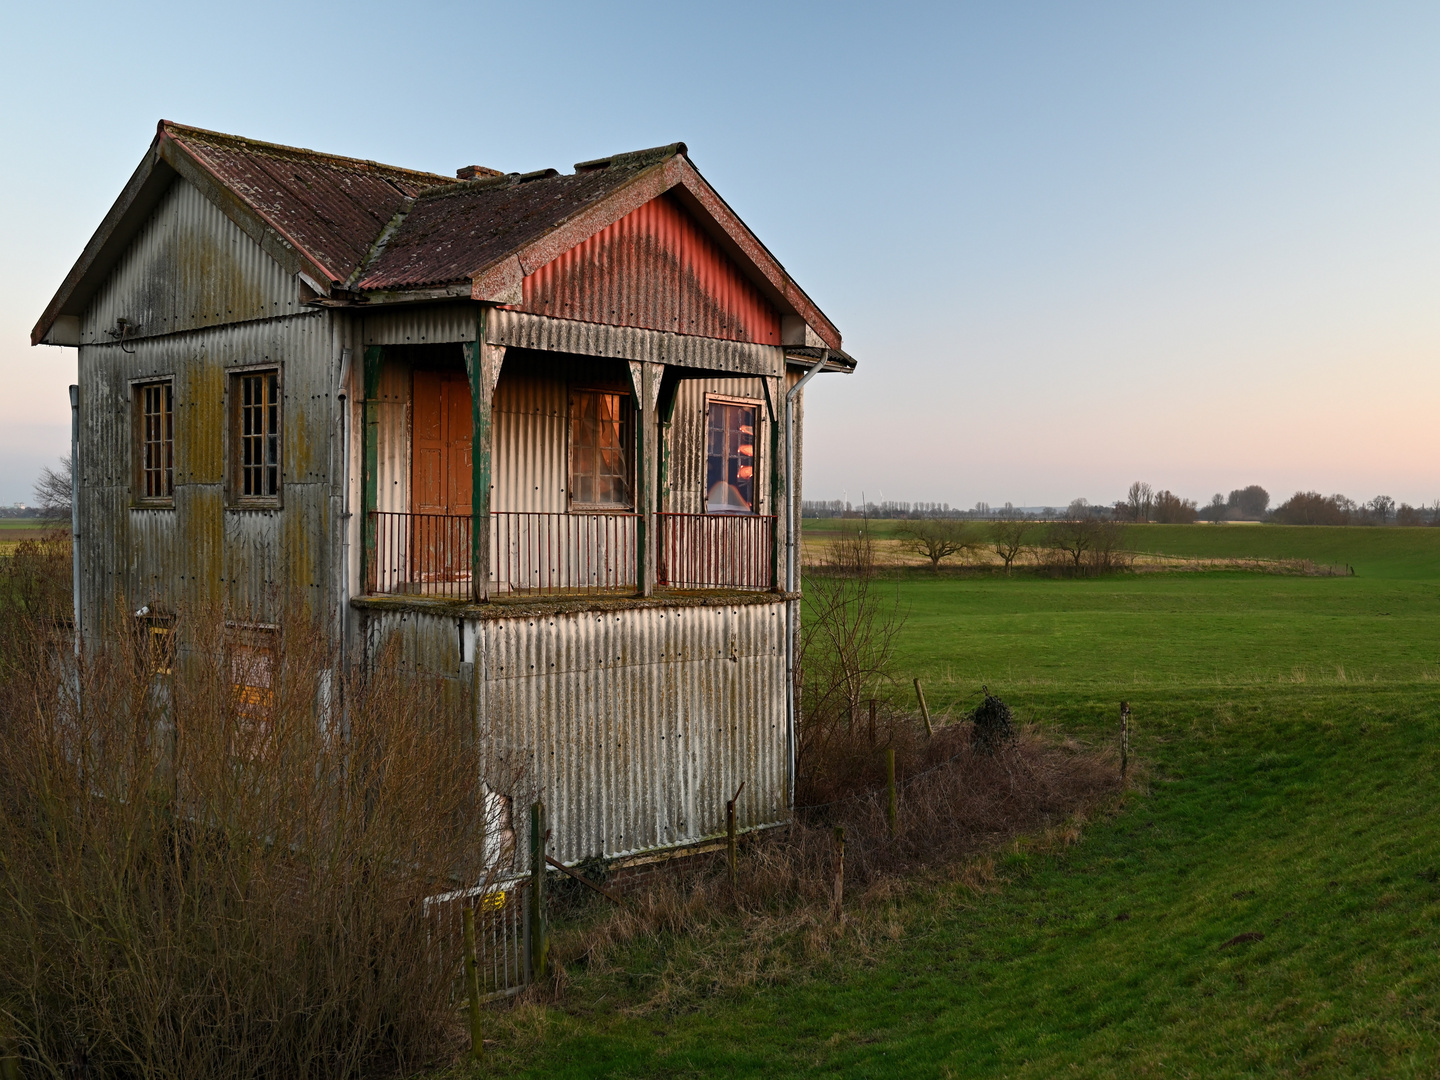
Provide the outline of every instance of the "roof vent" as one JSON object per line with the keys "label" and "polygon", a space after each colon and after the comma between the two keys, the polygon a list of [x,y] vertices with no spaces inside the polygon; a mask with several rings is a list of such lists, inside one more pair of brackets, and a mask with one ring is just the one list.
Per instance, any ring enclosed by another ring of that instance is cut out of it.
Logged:
{"label": "roof vent", "polygon": [[460,180],[472,180],[495,177],[504,175],[501,171],[477,165],[469,165],[456,170],[456,177]]}

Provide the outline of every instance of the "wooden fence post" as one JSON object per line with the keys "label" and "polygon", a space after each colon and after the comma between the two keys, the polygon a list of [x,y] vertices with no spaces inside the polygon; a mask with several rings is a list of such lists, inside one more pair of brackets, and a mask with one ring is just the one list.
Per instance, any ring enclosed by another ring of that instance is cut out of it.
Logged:
{"label": "wooden fence post", "polygon": [[886,762],[886,779],[887,797],[886,814],[890,837],[894,839],[897,834],[897,826],[898,812],[895,773],[895,752],[893,746],[886,748],[885,754]]}
{"label": "wooden fence post", "polygon": [[746,784],[743,780],[731,800],[727,801],[726,808],[727,850],[727,871],[730,884],[733,888],[738,882],[736,807],[738,798]]}
{"label": "wooden fence post", "polygon": [[468,902],[462,912],[465,975],[468,1003],[469,1030],[471,1045],[471,1057],[475,1060],[482,1060],[484,1052],[478,972],[476,961],[476,945],[474,909]]}
{"label": "wooden fence post", "polygon": [[833,892],[834,915],[837,922],[843,920],[843,895],[845,844],[845,831],[843,826],[836,826],[834,831],[837,850],[837,858]]}
{"label": "wooden fence post", "polygon": [[732,888],[737,884],[736,817],[734,799],[726,802],[727,858],[727,872],[729,882]]}
{"label": "wooden fence post", "polygon": [[873,698],[869,700],[869,741],[872,749],[876,746],[876,741],[877,700]]}
{"label": "wooden fence post", "polygon": [[545,808],[542,801],[536,801],[531,808],[531,879],[529,952],[528,957],[532,980],[544,979],[548,973],[548,927],[546,923],[545,885],[546,881],[546,844],[549,834],[546,824]]}
{"label": "wooden fence post", "polygon": [[1123,781],[1127,776],[1128,770],[1129,742],[1129,731],[1130,709],[1128,701],[1122,701],[1120,708],[1120,744],[1121,766],[1120,773]]}
{"label": "wooden fence post", "polygon": [[920,679],[914,678],[914,684],[919,704],[927,733],[927,737],[933,737],[933,728],[928,708],[921,684]]}

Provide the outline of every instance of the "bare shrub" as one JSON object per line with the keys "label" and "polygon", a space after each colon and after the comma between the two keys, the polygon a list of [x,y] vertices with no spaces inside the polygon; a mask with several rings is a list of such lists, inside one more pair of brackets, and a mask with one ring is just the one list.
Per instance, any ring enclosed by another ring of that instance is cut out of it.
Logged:
{"label": "bare shrub", "polygon": [[842,521],[840,530],[825,546],[819,568],[822,573],[829,575],[866,576],[873,574],[876,568],[876,548],[867,521]]}
{"label": "bare shrub", "polygon": [[[905,931],[893,906],[916,876],[949,874],[976,891],[995,887],[995,862],[984,854],[1025,834],[1053,834],[1051,843],[1073,843],[1087,814],[1119,791],[1118,767],[1111,755],[1045,737],[1031,727],[1020,728],[1015,743],[991,757],[970,749],[970,724],[942,728],[931,741],[907,735],[897,758],[900,781],[898,833],[889,835],[880,771],[873,767],[846,796],[830,804],[799,811],[791,828],[747,837],[741,849],[737,886],[730,886],[719,856],[693,859],[683,871],[653,878],[626,903],[561,929],[552,954],[558,961],[557,990],[565,985],[565,966],[583,962],[592,974],[623,964],[628,946],[663,938],[667,961],[638,1008],[676,1010],[701,997],[746,991],[790,978],[795,971],[823,961],[840,945],[864,955]],[[836,922],[832,908],[836,825],[844,830],[846,902],[844,924]],[[892,716],[896,734],[915,731],[914,719]]]}
{"label": "bare shrub", "polygon": [[415,1068],[447,1048],[458,942],[426,920],[426,897],[484,878],[485,796],[477,737],[456,693],[431,685],[388,653],[367,671],[346,671],[331,652],[324,629],[301,613],[281,620],[277,647],[262,663],[218,610],[178,612],[173,652],[154,650],[144,638],[109,642],[74,658],[64,634],[8,607],[4,646],[10,665],[0,689],[0,906],[0,1029],[34,1074],[156,1077],[338,1077]]}
{"label": "bare shrub", "polygon": [[828,574],[807,575],[799,667],[801,717],[798,724],[797,769],[802,777],[820,769],[858,735],[860,710],[865,699],[878,693],[891,679],[890,668],[904,620],[897,591],[872,574]]}

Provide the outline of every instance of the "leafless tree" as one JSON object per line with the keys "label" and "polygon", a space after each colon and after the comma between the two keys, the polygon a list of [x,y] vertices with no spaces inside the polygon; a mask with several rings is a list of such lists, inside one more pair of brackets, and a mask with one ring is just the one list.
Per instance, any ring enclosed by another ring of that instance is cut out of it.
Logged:
{"label": "leafless tree", "polygon": [[941,560],[960,553],[974,550],[979,544],[978,536],[970,523],[951,519],[926,519],[909,524],[902,531],[911,550],[929,560],[933,570],[938,571]]}
{"label": "leafless tree", "polygon": [[1095,545],[1095,520],[1087,518],[1054,521],[1047,529],[1047,542],[1050,547],[1066,555],[1072,560],[1074,567],[1078,572],[1086,555]]}
{"label": "leafless tree", "polygon": [[993,523],[989,530],[989,541],[991,549],[1003,560],[1008,575],[1014,561],[1027,547],[1027,540],[1033,532],[1035,527],[1034,523],[1026,520],[1010,518]]}
{"label": "leafless tree", "polygon": [[69,455],[59,459],[57,467],[44,466],[34,486],[34,495],[40,518],[44,520],[57,523],[69,520],[71,516],[73,465]]}
{"label": "leafless tree", "polygon": [[1141,522],[1148,522],[1154,505],[1154,491],[1148,483],[1136,481],[1129,488],[1126,504],[1130,520]]}

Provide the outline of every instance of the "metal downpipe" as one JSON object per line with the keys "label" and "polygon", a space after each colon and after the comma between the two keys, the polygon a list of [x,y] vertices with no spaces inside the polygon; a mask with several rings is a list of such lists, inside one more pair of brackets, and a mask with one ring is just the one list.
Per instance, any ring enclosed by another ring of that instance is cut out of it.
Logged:
{"label": "metal downpipe", "polygon": [[[784,407],[786,462],[786,491],[785,495],[786,529],[786,560],[785,581],[787,595],[796,592],[798,572],[798,533],[795,510],[795,400],[807,382],[826,367],[831,353],[825,349],[818,362],[786,392]],[[795,807],[795,789],[797,765],[797,733],[795,679],[796,642],[795,635],[799,610],[798,601],[791,599],[786,601],[786,710],[789,778],[788,791],[792,814]]]}

